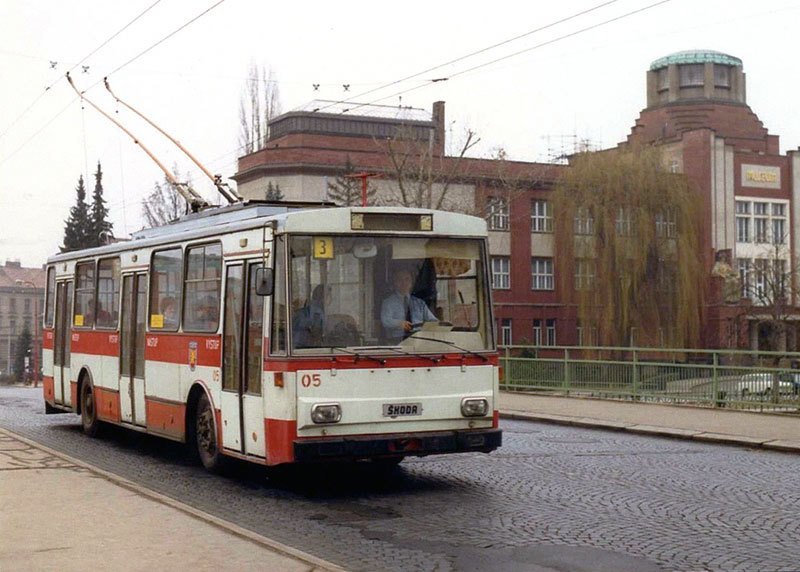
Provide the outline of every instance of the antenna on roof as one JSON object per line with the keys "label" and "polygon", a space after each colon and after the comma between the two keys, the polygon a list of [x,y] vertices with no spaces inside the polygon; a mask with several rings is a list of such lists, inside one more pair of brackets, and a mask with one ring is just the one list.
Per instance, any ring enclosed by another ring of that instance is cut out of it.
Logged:
{"label": "antenna on roof", "polygon": [[166,177],[175,189],[187,202],[192,212],[196,212],[203,208],[210,206],[206,200],[187,184],[179,182],[169,170],[156,158],[154,154],[141,143],[141,141],[128,130],[119,122],[100,108],[89,99],[85,97],[84,93],[78,90],[68,72],[67,71],[66,77],[70,85],[83,100],[87,102],[100,113],[116,125],[130,137],[158,166],[164,173]]}
{"label": "antenna on roof", "polygon": [[112,90],[106,76],[104,80],[105,87],[117,101],[138,115],[156,129],[173,143],[191,160],[195,163],[212,182],[215,186],[220,194],[230,203],[242,202],[243,198],[226,183],[222,182],[221,175],[213,174],[192,155],[182,144],[144,115],[129,104],[118,97]]}

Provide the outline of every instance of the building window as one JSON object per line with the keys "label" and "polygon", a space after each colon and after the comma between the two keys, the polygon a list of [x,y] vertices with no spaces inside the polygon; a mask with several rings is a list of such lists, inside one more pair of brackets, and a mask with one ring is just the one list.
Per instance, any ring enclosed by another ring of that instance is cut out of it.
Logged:
{"label": "building window", "polygon": [[508,203],[506,199],[502,197],[489,197],[488,202],[488,222],[489,230],[502,231],[508,230],[509,222],[509,218]]}
{"label": "building window", "polygon": [[669,87],[669,81],[668,68],[664,67],[657,71],[657,91],[666,91]]}
{"label": "building window", "polygon": [[551,207],[550,201],[545,200],[533,200],[531,203],[531,232],[536,233],[551,233],[553,225]]}
{"label": "building window", "polygon": [[714,77],[715,87],[730,88],[730,67],[725,65],[714,64]]}
{"label": "building window", "polygon": [[674,209],[667,209],[666,211],[657,213],[655,222],[656,230],[656,236],[660,238],[675,238],[677,235],[677,230],[676,215]]}
{"label": "building window", "polygon": [[632,221],[632,208],[622,206],[618,209],[615,221],[616,231],[619,236],[631,236],[633,228]]}
{"label": "building window", "polygon": [[531,262],[532,274],[532,290],[554,290],[554,285],[553,258],[532,258]]}
{"label": "building window", "polygon": [[594,220],[591,211],[585,207],[578,207],[575,214],[574,221],[574,234],[579,235],[590,235],[594,234]]}
{"label": "building window", "polygon": [[786,215],[787,209],[786,203],[771,203],[759,201],[736,201],[736,241],[742,243],[772,244],[783,245],[788,242],[789,234]]}
{"label": "building window", "polygon": [[743,243],[750,242],[750,203],[743,201],[736,201],[735,205],[736,215],[736,240]]}
{"label": "building window", "polygon": [[754,276],[753,285],[753,294],[752,299],[754,303],[760,302],[765,305],[769,300],[769,280],[770,276],[769,269],[769,260],[765,259],[755,259],[753,262],[753,272]]}
{"label": "building window", "polygon": [[556,345],[556,319],[546,319],[546,330],[545,345],[552,346]]}
{"label": "building window", "polygon": [[542,346],[542,320],[538,319],[533,319],[533,327],[532,331],[533,339],[533,344],[537,346]]}
{"label": "building window", "polygon": [[30,314],[31,312],[31,299],[27,298],[25,299],[24,300],[24,313],[26,314]]}
{"label": "building window", "polygon": [[492,273],[492,287],[495,289],[510,289],[510,259],[507,257],[492,257],[491,261]]}
{"label": "building window", "polygon": [[591,289],[594,285],[596,264],[594,259],[580,258],[575,261],[575,290]]}
{"label": "building window", "polygon": [[743,298],[749,297],[750,292],[749,283],[751,261],[749,259],[741,258],[737,260],[740,289],[740,296]]}
{"label": "building window", "polygon": [[14,315],[17,311],[17,305],[16,298],[10,298],[9,301],[9,309],[10,313],[14,313]]}
{"label": "building window", "polygon": [[685,64],[679,66],[680,86],[683,87],[704,86],[704,64]]}
{"label": "building window", "polygon": [[512,345],[512,319],[506,318],[501,320],[501,345],[509,346]]}

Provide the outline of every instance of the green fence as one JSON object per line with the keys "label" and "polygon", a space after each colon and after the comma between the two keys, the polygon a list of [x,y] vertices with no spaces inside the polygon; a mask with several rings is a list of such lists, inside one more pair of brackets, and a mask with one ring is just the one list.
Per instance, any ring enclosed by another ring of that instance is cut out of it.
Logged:
{"label": "green fence", "polygon": [[503,371],[502,389],[511,390],[546,392],[558,395],[573,395],[669,403],[687,403],[708,406],[775,412],[800,412],[800,353],[759,352],[727,350],[710,351],[685,349],[551,346],[545,347],[507,346],[500,348]]}

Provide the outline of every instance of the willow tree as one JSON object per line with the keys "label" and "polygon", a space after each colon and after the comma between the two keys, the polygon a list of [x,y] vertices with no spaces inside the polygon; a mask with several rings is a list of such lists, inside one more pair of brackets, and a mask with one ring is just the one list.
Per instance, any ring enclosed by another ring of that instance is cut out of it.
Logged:
{"label": "willow tree", "polygon": [[563,298],[576,305],[579,323],[584,333],[584,343],[609,346],[638,345],[688,347],[695,345],[699,338],[703,297],[702,265],[698,229],[699,198],[690,188],[686,176],[666,172],[658,149],[644,148],[580,154],[556,186],[554,204],[559,284]]}

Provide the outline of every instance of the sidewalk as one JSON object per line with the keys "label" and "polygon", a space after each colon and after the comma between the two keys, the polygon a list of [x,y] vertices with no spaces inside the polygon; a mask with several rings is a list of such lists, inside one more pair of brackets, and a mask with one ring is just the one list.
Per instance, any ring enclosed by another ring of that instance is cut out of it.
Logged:
{"label": "sidewalk", "polygon": [[499,399],[500,417],[625,431],[678,438],[737,445],[800,453],[800,416],[779,415],[684,406],[626,402],[573,397],[556,397],[545,395],[501,391]]}
{"label": "sidewalk", "polygon": [[337,570],[341,568],[201,512],[190,507],[0,429],[0,571],[51,570],[75,572],[98,566],[105,570],[278,570],[291,572]]}

